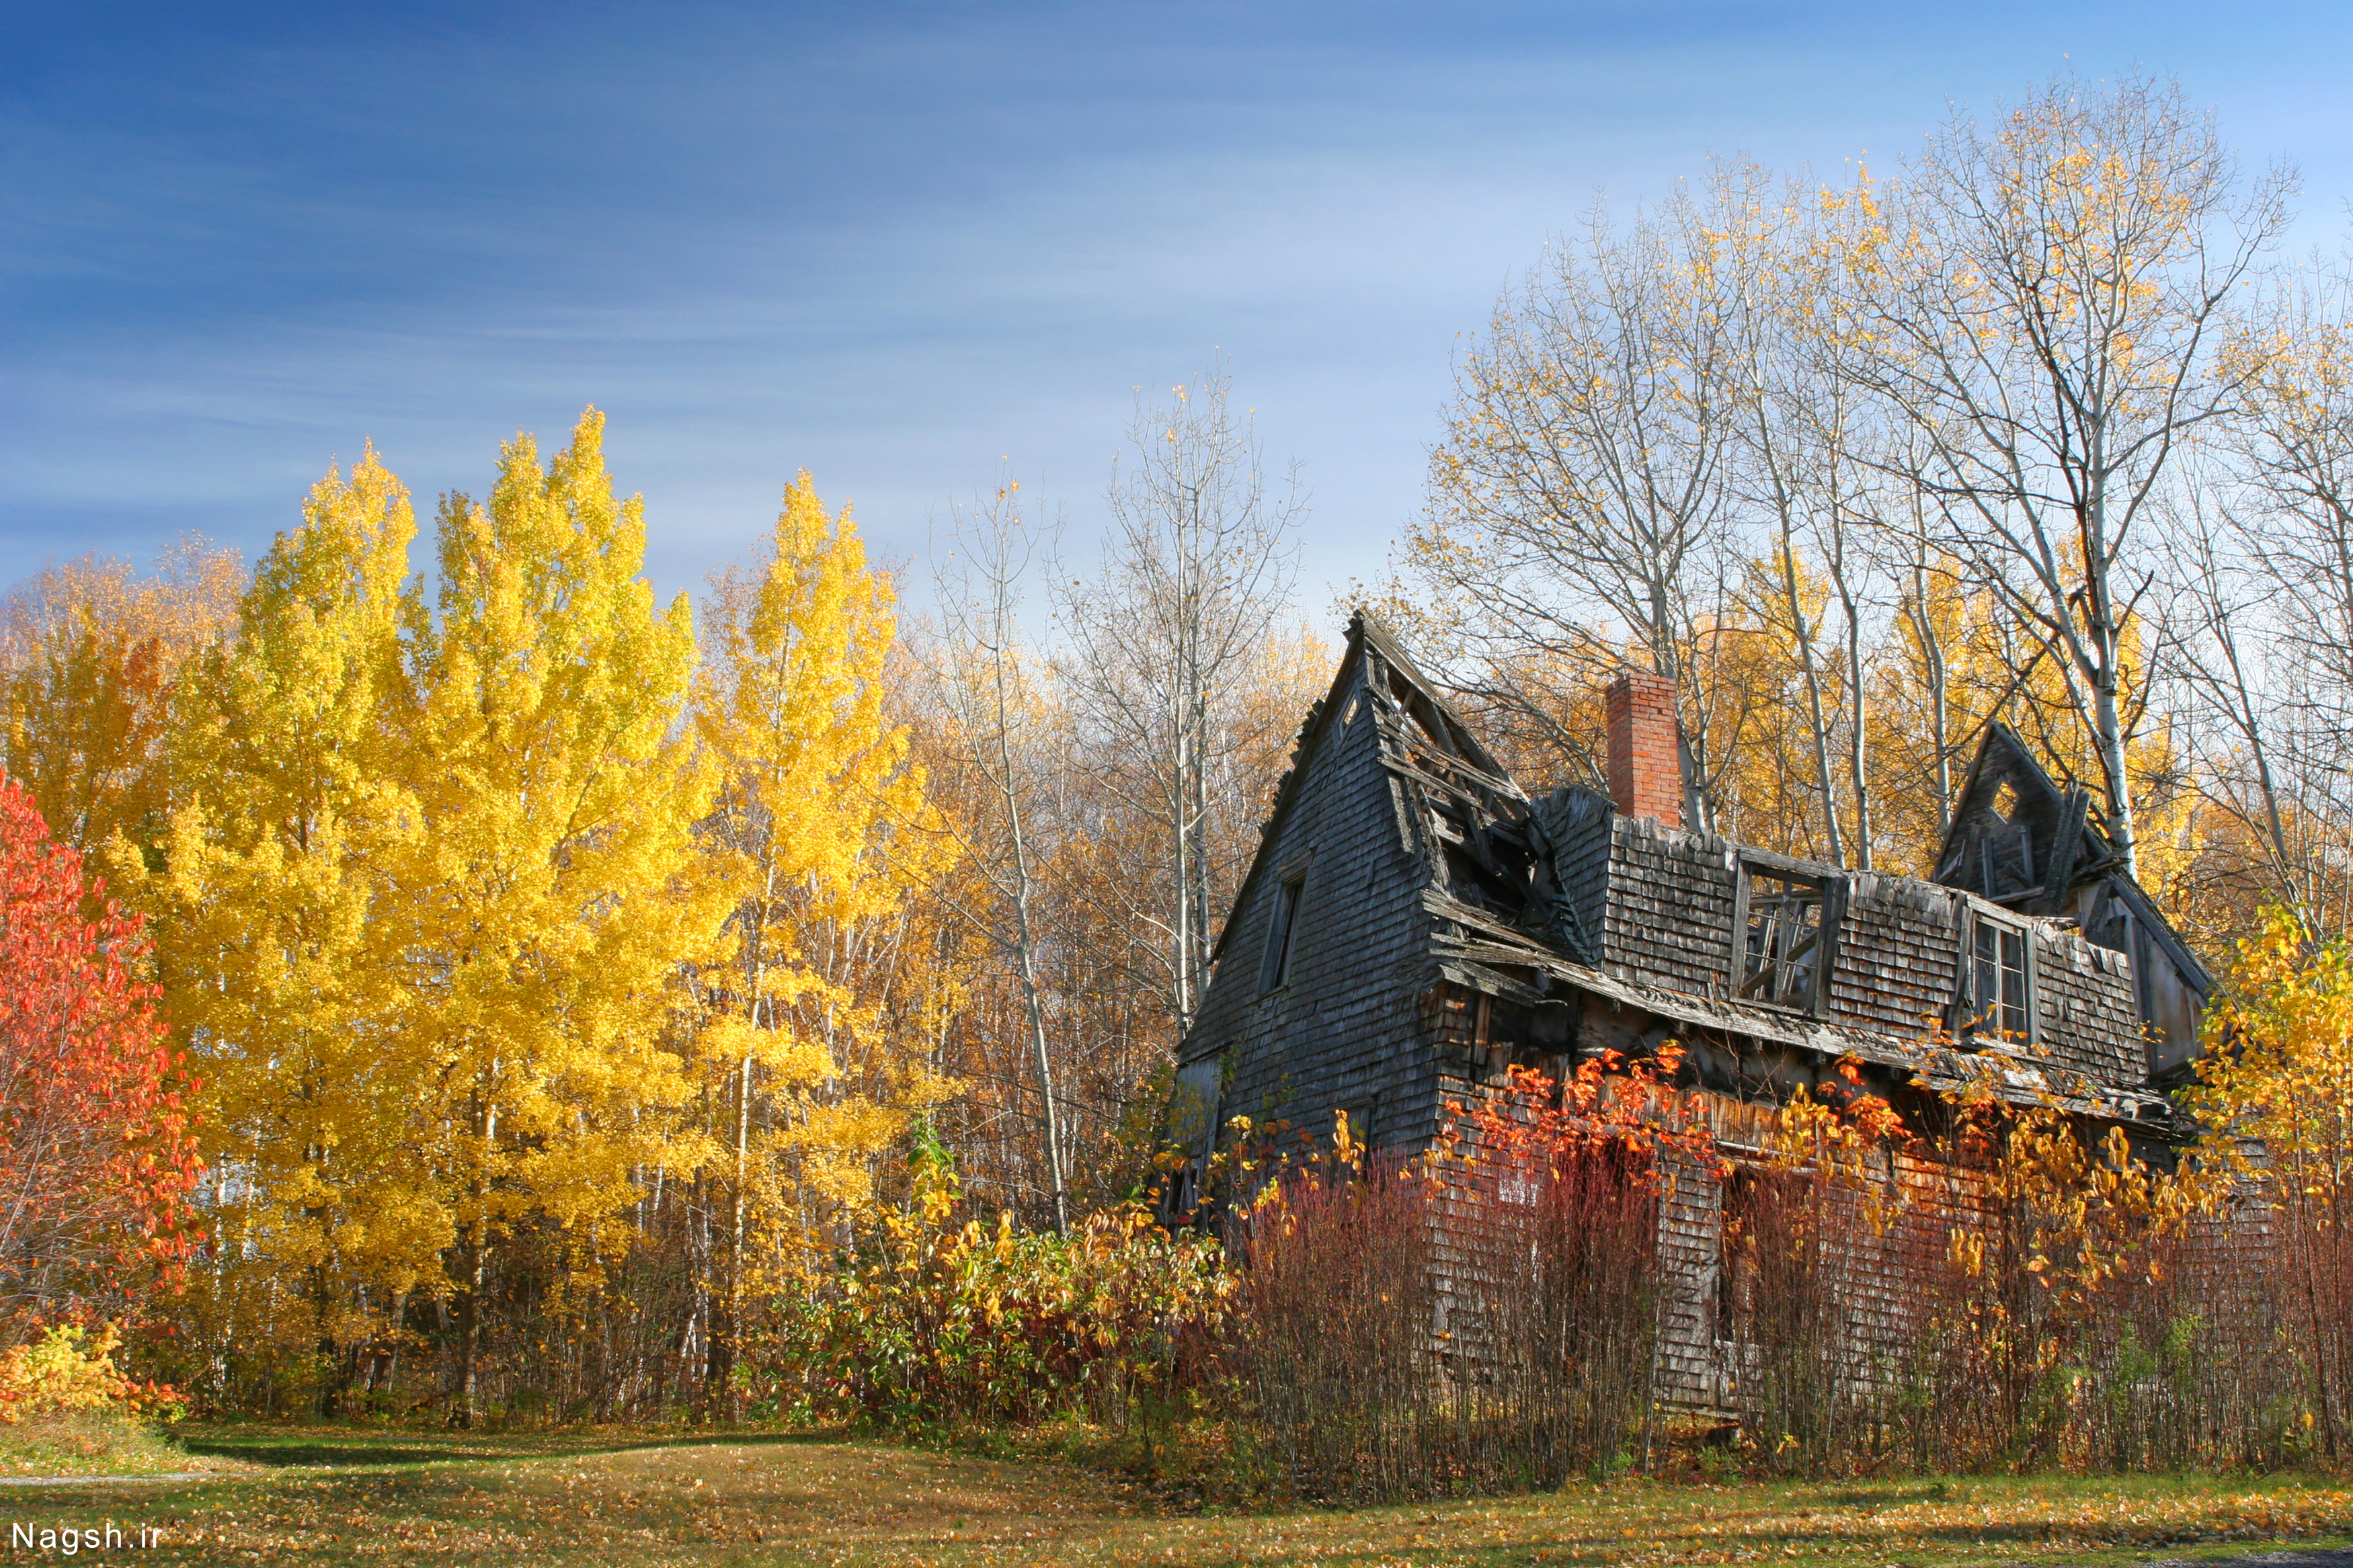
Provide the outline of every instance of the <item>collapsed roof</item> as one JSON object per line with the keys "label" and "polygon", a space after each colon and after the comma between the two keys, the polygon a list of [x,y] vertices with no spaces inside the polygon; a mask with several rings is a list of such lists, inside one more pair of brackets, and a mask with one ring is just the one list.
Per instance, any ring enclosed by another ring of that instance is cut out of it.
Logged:
{"label": "collapsed roof", "polygon": [[[1378,622],[1359,611],[1331,696],[1312,710],[1266,829],[1271,845],[1344,692],[1369,702],[1395,808],[1398,846],[1417,861],[1431,973],[1539,1021],[1597,1003],[1663,1020],[1687,1041],[1868,1064],[1879,1078],[1942,1090],[1977,1083],[2009,1100],[2040,1100],[2158,1132],[2170,1123],[2168,1104],[2150,1080],[2168,1065],[2143,1042],[2151,1016],[2130,949],[2086,939],[2072,911],[2126,910],[2143,945],[2180,965],[2200,1002],[2211,982],[2123,868],[2082,791],[2061,791],[2007,729],[1989,736],[1966,786],[1933,883],[1799,860],[1627,814],[1588,788],[1525,791]],[[1815,1005],[1799,1008],[1748,1000],[1729,980],[1749,877],[1780,878],[1835,890],[1839,926],[1825,940],[1833,959]],[[1963,971],[1959,945],[1972,912],[2031,932],[2049,1023],[2031,1040],[1989,1049],[1959,1046],[1946,1028]],[[1268,868],[1263,847],[1235,906],[1247,909]],[[1241,924],[1232,921],[1219,941],[1219,957]]]}

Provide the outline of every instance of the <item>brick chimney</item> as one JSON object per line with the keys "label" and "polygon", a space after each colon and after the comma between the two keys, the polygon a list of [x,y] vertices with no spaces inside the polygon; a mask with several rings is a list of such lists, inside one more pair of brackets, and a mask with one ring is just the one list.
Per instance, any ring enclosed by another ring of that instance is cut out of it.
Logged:
{"label": "brick chimney", "polygon": [[1618,811],[1630,816],[1656,818],[1663,827],[1682,827],[1682,790],[1674,682],[1662,675],[1630,670],[1620,674],[1606,689],[1607,761],[1609,792]]}

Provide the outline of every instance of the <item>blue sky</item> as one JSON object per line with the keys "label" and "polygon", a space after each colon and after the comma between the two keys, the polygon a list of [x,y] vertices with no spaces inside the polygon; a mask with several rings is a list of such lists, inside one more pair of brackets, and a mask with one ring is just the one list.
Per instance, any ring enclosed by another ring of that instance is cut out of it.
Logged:
{"label": "blue sky", "polygon": [[599,5],[0,4],[0,582],[89,549],[142,557],[191,528],[255,553],[295,518],[304,487],[371,437],[419,497],[485,485],[501,438],[524,427],[556,444],[584,404],[606,408],[616,477],[648,498],[655,579],[672,591],[753,549],[795,468],[809,467],[828,501],[848,499],[886,558],[920,553],[931,515],[990,480],[1000,457],[1061,502],[1085,539],[1136,386],[1165,389],[1221,350],[1276,461],[1296,457],[1313,497],[1304,602],[1320,615],[1338,582],[1379,572],[1390,538],[1414,510],[1460,335],[1480,328],[1500,288],[1600,194],[1632,203],[1726,152],[1833,173],[1852,156],[1892,163],[1957,100],[1981,108],[2060,69],[2177,73],[2252,164],[2287,156],[2304,170],[2302,245],[2339,247],[2353,185],[2353,127],[2344,111],[2353,15],[2341,5],[1574,4]]}

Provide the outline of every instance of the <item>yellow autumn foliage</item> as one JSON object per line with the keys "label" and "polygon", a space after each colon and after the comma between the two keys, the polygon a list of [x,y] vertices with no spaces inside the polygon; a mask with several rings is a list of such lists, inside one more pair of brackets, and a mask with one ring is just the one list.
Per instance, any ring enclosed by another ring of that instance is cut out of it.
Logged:
{"label": "yellow autumn foliage", "polygon": [[124,562],[92,556],[47,568],[16,586],[0,607],[0,767],[30,792],[55,837],[87,853],[96,851],[119,831],[152,845],[168,808],[173,777],[169,740],[174,693],[189,659],[231,622],[245,579],[234,552],[211,548],[192,536],[159,558],[153,571],[142,576]]}
{"label": "yellow autumn foliage", "polygon": [[[386,963],[376,916],[382,869],[409,826],[396,725],[404,694],[399,644],[406,549],[416,529],[406,492],[370,450],[346,477],[331,470],[306,499],[302,525],[277,538],[239,604],[235,631],[194,658],[175,694],[167,765],[177,787],[152,868],[143,847],[118,831],[108,849],[118,888],[151,919],[167,1019],[201,1065],[200,1127],[216,1239],[233,1258],[268,1261],[253,1273],[299,1282],[308,1331],[342,1332],[353,1281],[401,1290],[436,1274],[447,1221],[410,1167],[417,1080],[430,1070],[398,1048],[399,973]],[[226,1332],[259,1332],[234,1271],[206,1273]]]}
{"label": "yellow autumn foliage", "polygon": [[143,1391],[122,1373],[114,1361],[121,1343],[118,1329],[105,1324],[94,1331],[76,1325],[61,1324],[47,1327],[37,1338],[0,1352],[0,1424],[14,1426],[51,1415],[100,1412],[129,1415],[138,1413]]}
{"label": "yellow autumn foliage", "polygon": [[881,673],[894,630],[890,593],[846,519],[828,519],[805,477],[791,491],[761,574],[719,595],[704,675],[687,599],[659,607],[643,576],[644,506],[616,495],[602,461],[602,416],[593,411],[547,459],[528,435],[507,444],[488,499],[446,498],[438,522],[436,597],[408,570],[416,523],[406,492],[371,448],[347,475],[331,470],[257,568],[228,631],[189,659],[173,686],[168,804],[147,842],[114,825],[109,862],[125,896],[153,919],[167,1014],[200,1067],[214,1254],[192,1310],[224,1339],[338,1346],[397,1342],[410,1300],[445,1302],[459,1331],[460,1414],[501,1268],[539,1270],[565,1311],[607,1288],[616,1264],[647,1243],[673,1176],[722,1194],[772,1261],[799,1257],[826,1220],[872,1204],[879,1163],[949,1087],[930,1066],[922,979],[904,1007],[877,982],[909,920],[902,893],[937,835],[884,842],[926,809],[900,731],[882,720]]}
{"label": "yellow autumn foliage", "polygon": [[699,976],[701,1004],[691,1068],[702,1089],[697,1129],[710,1145],[719,1271],[713,1382],[723,1385],[744,1333],[745,1295],[802,1275],[873,1207],[880,1173],[905,1142],[912,1118],[941,1103],[953,1087],[933,1067],[929,1016],[937,985],[913,931],[909,895],[940,868],[942,836],[929,832],[921,772],[909,767],[907,733],[885,716],[885,675],[897,633],[892,584],[871,567],[849,510],[829,517],[806,471],[788,488],[767,547],[754,568],[717,577],[702,636],[711,654],[694,686],[693,730],[718,783],[713,809],[702,826],[712,866],[730,906],[724,948]]}
{"label": "yellow autumn foliage", "polygon": [[2294,1206],[2331,1207],[2353,1183],[2353,969],[2342,942],[2316,943],[2291,910],[2276,905],[2266,910],[2261,933],[2242,942],[2226,989],[2207,1014],[2207,1048],[2198,1061],[2198,1081],[2184,1099],[2206,1127],[2206,1157],[2219,1168]]}

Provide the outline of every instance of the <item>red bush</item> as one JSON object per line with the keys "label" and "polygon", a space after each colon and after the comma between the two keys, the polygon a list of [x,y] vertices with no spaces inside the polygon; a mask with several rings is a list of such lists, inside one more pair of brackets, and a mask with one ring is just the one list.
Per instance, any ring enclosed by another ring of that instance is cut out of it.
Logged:
{"label": "red bush", "polygon": [[85,889],[80,855],[54,842],[26,790],[0,781],[0,1313],[14,1321],[14,1338],[32,1321],[95,1312],[116,1317],[135,1311],[137,1294],[176,1271],[191,1247],[189,1197],[201,1169],[184,1097],[192,1088],[154,1011],[155,988],[133,979],[149,949],[139,920],[108,903],[95,922],[80,912]]}

